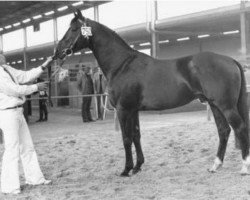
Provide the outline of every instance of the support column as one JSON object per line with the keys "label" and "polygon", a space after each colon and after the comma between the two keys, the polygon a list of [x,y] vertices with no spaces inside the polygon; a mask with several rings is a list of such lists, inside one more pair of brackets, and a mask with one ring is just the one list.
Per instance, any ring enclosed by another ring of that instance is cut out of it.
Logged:
{"label": "support column", "polygon": [[242,60],[244,64],[247,64],[247,58],[249,51],[249,21],[247,17],[247,15],[245,11],[245,1],[241,1],[241,7],[240,5],[241,10],[240,17],[241,40],[241,44]]}
{"label": "support column", "polygon": [[[53,25],[54,41],[54,49],[56,48],[58,41],[58,29],[57,18],[53,18]],[[53,95],[58,96],[58,85],[56,80],[55,78],[54,84],[55,90],[55,94]],[[58,105],[58,99],[54,99],[55,103],[55,107],[59,106]],[[54,66],[57,66],[58,65],[57,61],[54,61]]]}
{"label": "support column", "polygon": [[27,70],[28,66],[28,62],[27,49],[27,29],[25,26],[23,29],[24,44],[23,52],[23,56],[24,70]]}
{"label": "support column", "polygon": [[155,0],[151,1],[151,30],[152,30],[151,33],[151,57],[152,55],[155,59],[156,58],[159,52],[159,45],[158,40],[159,42],[159,37],[158,33],[157,33],[153,30],[155,30],[155,22],[158,18],[157,2],[158,1]]}
{"label": "support column", "polygon": [[[245,64],[247,64],[247,58],[249,51],[249,21],[247,17],[247,14],[245,10],[245,2],[247,1],[241,0],[240,7],[241,12],[240,13],[240,20],[241,38],[241,48],[242,58],[241,62]],[[238,149],[240,149],[240,144],[239,140],[235,137],[235,147]]]}
{"label": "support column", "polygon": [[[99,6],[94,6],[94,20],[98,22],[99,22]],[[98,102],[97,97],[92,97],[94,98],[95,110],[95,116],[97,120],[99,116],[98,115]],[[98,66],[98,64],[96,60],[95,62],[95,66]]]}
{"label": "support column", "polygon": [[4,53],[3,52],[3,37],[4,36],[0,35],[0,54]]}
{"label": "support column", "polygon": [[98,22],[99,22],[99,6],[94,6],[94,20]]}

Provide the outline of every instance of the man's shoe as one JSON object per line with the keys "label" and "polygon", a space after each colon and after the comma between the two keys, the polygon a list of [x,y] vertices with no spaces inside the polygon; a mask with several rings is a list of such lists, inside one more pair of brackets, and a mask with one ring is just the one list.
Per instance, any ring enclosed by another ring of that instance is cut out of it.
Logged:
{"label": "man's shoe", "polygon": [[48,185],[52,184],[52,180],[48,180],[46,178],[42,184],[43,185]]}
{"label": "man's shoe", "polygon": [[44,120],[41,119],[39,119],[35,122],[42,122]]}
{"label": "man's shoe", "polygon": [[47,185],[52,184],[52,181],[50,180],[44,179],[42,182],[35,184],[30,183],[26,181],[26,184],[35,186],[38,185]]}
{"label": "man's shoe", "polygon": [[12,194],[17,195],[21,193],[21,190],[19,189],[15,189],[14,191],[10,192],[2,192],[5,194]]}

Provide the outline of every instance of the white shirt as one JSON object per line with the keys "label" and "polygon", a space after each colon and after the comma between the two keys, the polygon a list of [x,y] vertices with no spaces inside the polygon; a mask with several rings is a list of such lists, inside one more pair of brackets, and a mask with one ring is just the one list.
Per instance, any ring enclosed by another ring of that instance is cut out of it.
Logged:
{"label": "white shirt", "polygon": [[[0,65],[0,110],[17,106],[24,104],[25,100],[25,96],[28,95],[32,94],[34,92],[38,91],[38,88],[36,84],[30,85],[23,85],[21,84],[26,84],[33,81],[39,77],[42,73],[43,71],[41,67],[34,68],[28,71],[24,71],[15,69],[7,65]],[[6,72],[5,69],[11,74],[11,76]],[[13,77],[14,81],[13,81],[11,77]]]}

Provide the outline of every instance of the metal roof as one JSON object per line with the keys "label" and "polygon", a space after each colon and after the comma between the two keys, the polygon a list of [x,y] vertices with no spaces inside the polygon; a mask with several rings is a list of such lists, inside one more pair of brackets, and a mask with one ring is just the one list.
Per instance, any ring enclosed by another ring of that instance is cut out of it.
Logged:
{"label": "metal roof", "polygon": [[[243,10],[240,9],[240,4],[236,5],[219,8],[209,10],[181,16],[162,19],[156,20],[155,27],[156,31],[158,31],[160,40],[165,40],[167,39],[174,42],[177,38],[184,37],[192,37],[196,38],[199,34],[210,34],[211,37],[223,36],[222,32],[240,29],[240,14]],[[129,43],[138,43],[150,41],[150,33],[147,28],[147,23],[142,23],[134,25],[116,29],[116,32]],[[49,53],[53,52],[53,43],[49,43],[40,46],[30,47],[27,50],[29,51],[30,57],[38,55],[46,55]],[[15,50],[17,51],[5,52],[5,54],[9,60],[15,60],[19,55],[22,56],[22,51]],[[246,6],[244,12],[250,13],[250,2],[246,2]],[[235,35],[232,35],[232,37],[239,37],[239,33]]]}
{"label": "metal roof", "polygon": [[[111,2],[109,1],[84,1],[83,4],[76,6],[71,5],[75,3],[82,1],[0,1],[0,28],[5,28],[0,32],[1,34],[5,33],[10,32],[21,27],[29,26],[29,25],[42,22],[57,17],[68,14],[68,13],[72,13],[73,10],[77,8],[82,9],[87,9],[104,3]],[[38,19],[34,19],[33,16],[43,15]],[[54,13],[49,15],[44,14],[49,12],[54,10]],[[30,18],[30,21],[25,23],[23,21]],[[14,27],[14,24],[19,23],[20,21],[20,25]],[[63,6],[68,6],[67,9],[63,10]],[[58,8],[62,8],[62,10],[58,12]]]}
{"label": "metal roof", "polygon": [[[240,30],[240,13],[244,11],[240,9],[240,4],[236,5],[228,6],[209,10],[180,16],[156,20],[155,28],[161,39],[175,39],[181,37],[191,36],[195,36],[203,34],[210,34],[210,36],[217,36],[222,34],[223,32],[235,30]],[[121,28],[117,29],[117,32],[126,39],[136,41],[148,40],[149,36],[146,23],[143,24]],[[250,13],[250,2],[247,2],[244,12]]]}

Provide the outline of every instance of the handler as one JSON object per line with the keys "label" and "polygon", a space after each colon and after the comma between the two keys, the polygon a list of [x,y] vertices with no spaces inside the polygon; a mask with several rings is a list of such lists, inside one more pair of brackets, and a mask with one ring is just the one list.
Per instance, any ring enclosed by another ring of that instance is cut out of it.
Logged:
{"label": "handler", "polygon": [[2,161],[1,184],[1,192],[9,194],[18,194],[21,192],[20,187],[18,162],[21,157],[26,183],[32,185],[49,184],[52,180],[46,180],[40,168],[29,129],[23,115],[23,110],[22,106],[25,101],[25,95],[29,95],[38,91],[46,90],[47,86],[47,82],[45,82],[29,85],[24,85],[30,82],[32,82],[40,76],[43,72],[52,62],[52,58],[48,58],[42,65],[36,68],[26,71],[17,70],[7,65],[6,64],[5,57],[0,53],[0,128],[2,129],[4,138],[4,146],[5,148]]}

